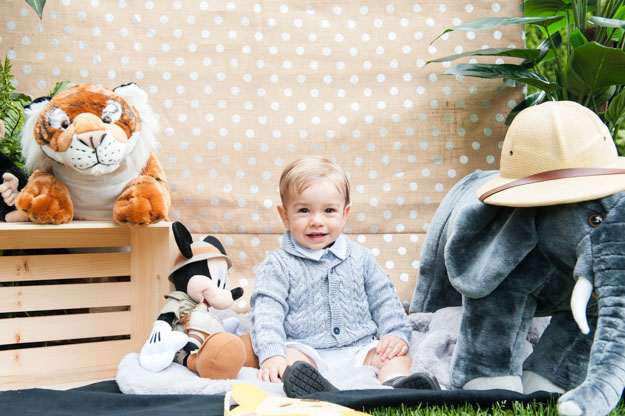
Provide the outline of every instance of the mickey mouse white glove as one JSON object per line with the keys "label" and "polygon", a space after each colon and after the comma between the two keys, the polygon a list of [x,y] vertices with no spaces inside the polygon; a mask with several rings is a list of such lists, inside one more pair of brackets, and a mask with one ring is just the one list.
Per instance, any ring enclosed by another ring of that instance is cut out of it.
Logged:
{"label": "mickey mouse white glove", "polygon": [[186,345],[188,341],[188,336],[181,332],[172,330],[171,326],[165,321],[158,320],[154,322],[152,331],[147,341],[142,348],[139,355],[139,362],[142,368],[151,372],[158,372],[169,366],[172,362],[176,353]]}
{"label": "mickey mouse white glove", "polygon": [[0,184],[0,193],[5,203],[9,206],[15,206],[15,201],[19,193],[18,189],[19,181],[17,177],[9,172],[5,172],[2,176],[3,180],[2,184]]}

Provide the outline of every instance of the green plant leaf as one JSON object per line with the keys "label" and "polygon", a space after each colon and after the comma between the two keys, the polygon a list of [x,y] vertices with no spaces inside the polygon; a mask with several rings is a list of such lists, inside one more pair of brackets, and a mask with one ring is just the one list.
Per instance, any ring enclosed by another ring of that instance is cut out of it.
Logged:
{"label": "green plant leaf", "polygon": [[617,19],[625,19],[625,4],[620,5],[617,10],[610,16],[603,16],[605,17]]}
{"label": "green plant leaf", "polygon": [[571,33],[569,42],[573,49],[574,49],[584,44],[588,43],[588,41],[584,35],[583,35],[579,29],[574,29]]}
{"label": "green plant leaf", "polygon": [[26,107],[28,105],[32,102],[32,98],[28,95],[21,93],[13,93],[12,96],[12,100],[15,102],[19,103],[22,107]]}
{"label": "green plant leaf", "polygon": [[604,105],[607,105],[608,101],[614,96],[617,89],[617,85],[612,85],[606,89],[600,91],[593,96],[592,101],[587,106],[597,113],[605,111]]}
{"label": "green plant leaf", "polygon": [[[526,0],[524,3],[524,13],[527,17],[550,16],[558,15],[563,17],[568,15],[570,20],[573,21],[573,9],[570,0]],[[566,18],[550,23],[546,26],[543,26],[543,34],[545,30],[552,34],[566,27]]]}
{"label": "green plant leaf", "polygon": [[23,109],[17,106],[13,106],[5,109],[2,119],[5,124],[6,132],[6,136],[17,136],[23,125],[24,122]]}
{"label": "green plant leaf", "polygon": [[625,90],[623,90],[615,97],[611,101],[604,115],[605,119],[609,121],[614,125],[622,125],[625,121]]}
{"label": "green plant leaf", "polygon": [[535,16],[554,15],[561,12],[565,12],[572,8],[571,1],[555,0],[524,0],[524,10],[525,16]]}
{"label": "green plant leaf", "polygon": [[492,29],[501,26],[519,24],[537,24],[545,27],[564,18],[564,16],[548,16],[544,17],[488,17],[480,18],[474,21],[459,25],[445,30],[430,43],[432,43],[446,33],[453,31],[467,31]]}
{"label": "green plant leaf", "polygon": [[593,16],[588,20],[592,23],[598,26],[609,28],[625,29],[625,20],[614,19],[601,17],[597,16]]}
{"label": "green plant leaf", "polygon": [[[600,27],[609,37],[606,42],[610,41],[619,42],[623,36],[623,32],[625,28],[625,20],[617,18],[610,18],[597,16],[593,16],[588,20],[592,23],[597,27]],[[605,41],[601,43],[605,43]]]}
{"label": "green plant leaf", "polygon": [[47,0],[26,0],[26,3],[36,12],[40,19],[41,20],[43,15],[43,11],[46,1]]}
{"label": "green plant leaf", "polygon": [[54,87],[48,94],[49,97],[53,97],[67,88],[71,83],[70,81],[66,80],[65,81],[57,82]]}
{"label": "green plant leaf", "polygon": [[625,84],[625,51],[618,49],[606,47],[595,42],[590,42],[573,50],[571,57],[567,62],[564,69],[564,84],[569,91],[578,96],[582,97],[596,94],[612,85],[620,85]]}
{"label": "green plant leaf", "polygon": [[619,156],[623,156],[625,153],[625,130],[618,130],[615,135],[614,133],[613,135],[613,139],[617,147],[618,152]]}
{"label": "green plant leaf", "polygon": [[449,56],[428,61],[425,63],[428,64],[434,62],[442,62],[449,61],[468,56],[503,56],[521,58],[533,61],[537,59],[540,53],[538,49],[505,48],[488,48],[484,49],[476,50]]}
{"label": "green plant leaf", "polygon": [[[536,48],[541,52],[535,62],[524,62],[520,65],[527,68],[533,67],[537,63],[544,61],[548,61],[554,58],[554,52],[551,46],[549,39],[544,39]],[[562,46],[562,38],[559,32],[554,32],[552,35],[552,39],[554,43],[556,50]]]}
{"label": "green plant leaf", "polygon": [[525,100],[515,106],[510,112],[506,118],[505,125],[509,126],[518,113],[527,108],[544,102],[547,96],[545,91],[539,91],[527,96]]}
{"label": "green plant leaf", "polygon": [[550,81],[541,75],[517,65],[507,64],[458,64],[443,73],[446,75],[453,75],[468,76],[489,79],[509,79],[531,85],[537,88],[551,93],[561,88],[561,86]]}

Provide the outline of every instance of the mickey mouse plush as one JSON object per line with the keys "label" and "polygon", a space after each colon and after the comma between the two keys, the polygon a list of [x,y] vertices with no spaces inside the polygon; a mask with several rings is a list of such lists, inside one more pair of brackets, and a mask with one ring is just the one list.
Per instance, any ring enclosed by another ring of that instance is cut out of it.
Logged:
{"label": "mickey mouse plush", "polygon": [[252,350],[249,333],[239,337],[233,334],[239,321],[229,327],[231,332],[226,332],[223,321],[210,312],[208,308],[225,309],[231,306],[235,300],[242,296],[243,289],[238,287],[229,291],[225,289],[227,282],[227,273],[232,264],[219,240],[211,235],[202,240],[194,242],[190,233],[182,223],[176,221],[172,226],[174,237],[180,253],[176,259],[169,280],[173,282],[176,290],[167,294],[165,303],[148,339],[139,355],[139,363],[145,369],[152,372],[161,371],[174,361],[185,366],[203,377],[215,379],[234,379],[243,366],[258,367],[258,361]]}

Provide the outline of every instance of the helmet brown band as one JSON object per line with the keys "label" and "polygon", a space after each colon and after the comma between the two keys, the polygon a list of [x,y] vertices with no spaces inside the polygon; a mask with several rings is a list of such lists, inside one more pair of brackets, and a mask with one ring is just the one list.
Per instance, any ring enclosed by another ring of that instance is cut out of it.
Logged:
{"label": "helmet brown band", "polygon": [[568,168],[566,169],[562,169],[543,172],[522,178],[494,188],[482,194],[478,199],[482,202],[489,197],[504,190],[523,185],[553,180],[571,178],[589,176],[594,176],[620,174],[625,174],[625,169],[593,168]]}

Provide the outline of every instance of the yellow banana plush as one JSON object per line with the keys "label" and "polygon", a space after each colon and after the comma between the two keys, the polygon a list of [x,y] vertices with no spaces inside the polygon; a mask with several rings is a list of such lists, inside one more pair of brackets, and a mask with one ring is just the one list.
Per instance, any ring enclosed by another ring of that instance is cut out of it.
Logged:
{"label": "yellow banana plush", "polygon": [[337,404],[311,399],[298,399],[283,397],[270,396],[251,384],[243,383],[238,383],[233,386],[231,391],[226,394],[224,405],[224,416],[281,416],[285,415],[292,416],[348,416],[369,415]]}

